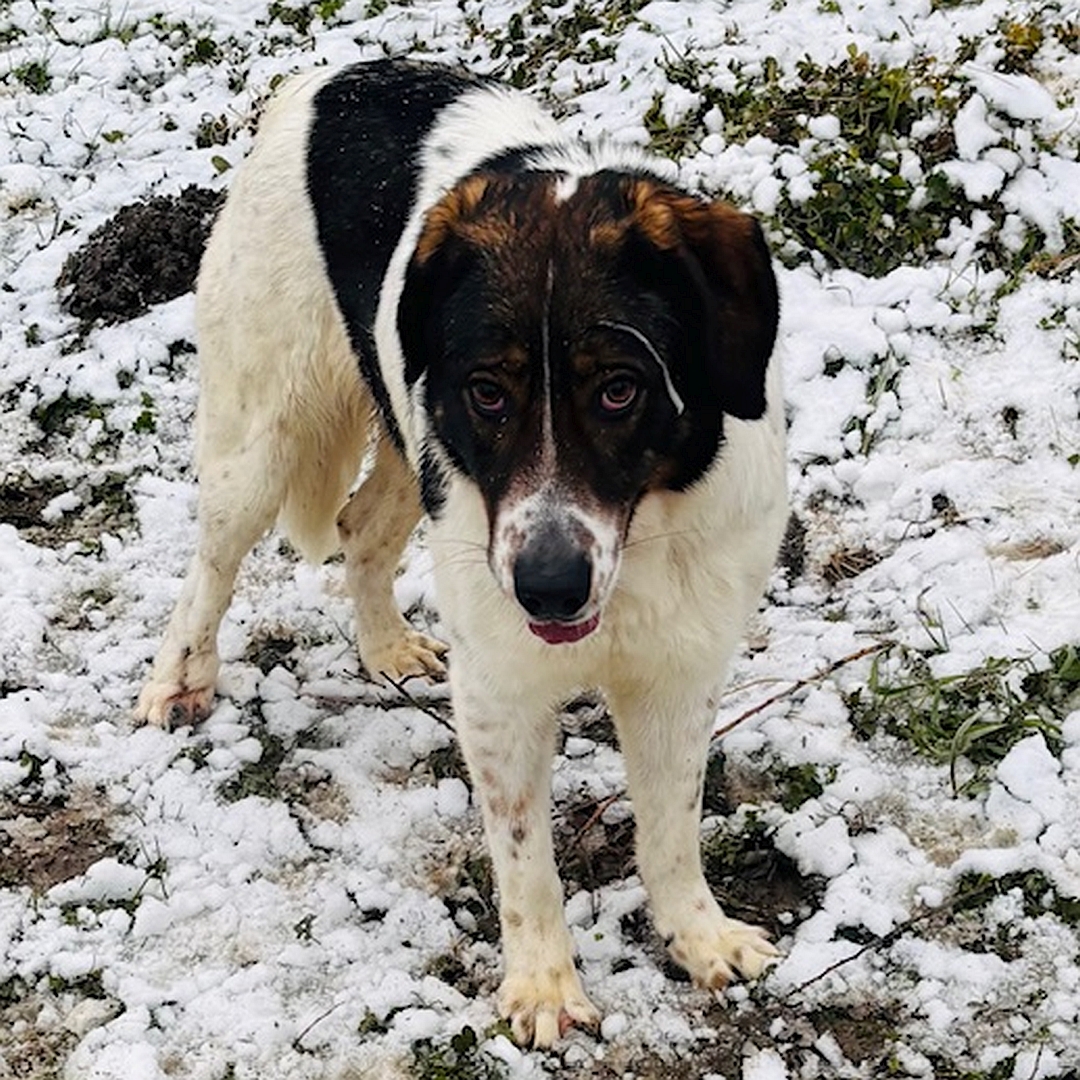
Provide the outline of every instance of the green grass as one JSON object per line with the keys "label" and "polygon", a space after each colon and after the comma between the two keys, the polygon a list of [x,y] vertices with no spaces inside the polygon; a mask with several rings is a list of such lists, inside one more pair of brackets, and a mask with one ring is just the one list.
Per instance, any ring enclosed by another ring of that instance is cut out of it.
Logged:
{"label": "green grass", "polygon": [[[1060,725],[1080,695],[1080,657],[1074,644],[1053,651],[1042,665],[1037,665],[1031,657],[991,658],[965,673],[935,677],[926,656],[898,646],[874,657],[866,686],[849,693],[845,698],[855,730],[865,738],[882,731],[907,743],[924,756],[948,766],[955,794],[979,790],[989,772],[1020,740],[1034,733],[1042,734],[1052,752],[1061,753]],[[974,775],[961,782],[959,766],[962,758],[974,766]]]}
{"label": "green grass", "polygon": [[619,35],[635,17],[646,0],[606,0],[590,2],[576,0],[569,12],[562,8],[556,13],[550,9],[554,6],[545,0],[529,0],[502,27],[488,28],[475,16],[471,18],[470,32],[473,37],[486,40],[493,58],[502,62],[501,76],[516,87],[526,87],[541,83],[543,75],[563,61],[572,59],[583,65],[614,57]]}
{"label": "green grass", "polygon": [[[706,134],[706,116],[722,114],[724,141],[735,145],[761,136],[802,156],[808,165],[809,193],[785,182],[775,212],[767,216],[782,258],[789,264],[820,256],[827,264],[879,277],[902,265],[942,257],[938,246],[958,224],[970,225],[975,209],[987,213],[993,225],[980,242],[977,259],[983,270],[1004,270],[1012,285],[1023,272],[1051,273],[1080,251],[1077,222],[1065,221],[1063,250],[1047,252],[1047,238],[1033,223],[1025,222],[1020,242],[1007,245],[1001,240],[1008,215],[995,197],[972,203],[939,167],[957,155],[952,122],[971,92],[959,67],[967,55],[944,60],[925,55],[902,67],[875,61],[852,45],[841,62],[824,66],[805,58],[792,76],[767,57],[752,73],[731,64],[726,72],[718,72],[716,62],[667,53],[660,65],[669,83],[695,92],[699,104],[674,121],[664,116],[664,95],[658,91],[643,119],[654,152],[680,161],[696,152]],[[1027,71],[1047,34],[1033,23],[1002,23],[999,33],[1003,50],[1000,71]],[[815,119],[832,116],[840,129],[837,138],[814,137]]]}
{"label": "green grass", "polygon": [[470,1026],[465,1026],[447,1042],[437,1043],[430,1040],[419,1040],[412,1048],[413,1058],[410,1074],[417,1080],[500,1080],[508,1075],[505,1066],[495,1059],[483,1053],[477,1033]]}
{"label": "green grass", "polygon": [[1005,874],[996,878],[988,874],[967,873],[961,876],[955,887],[952,905],[954,910],[960,912],[981,910],[992,900],[1015,892],[1019,894],[1024,914],[1030,918],[1045,914],[1053,914],[1070,927],[1080,928],[1080,898],[1061,895],[1054,883],[1040,870],[1029,870]]}
{"label": "green grass", "polygon": [[236,775],[221,785],[218,792],[226,802],[236,802],[249,797],[261,797],[273,800],[281,798],[281,785],[279,779],[279,770],[292,748],[280,737],[261,726],[252,728],[251,734],[259,740],[263,749],[258,761],[245,764]]}
{"label": "green grass", "polygon": [[[970,1069],[965,1065],[959,1065],[935,1056],[931,1059],[935,1080],[1015,1080],[1016,1055],[1010,1055],[988,1069]],[[901,1076],[908,1075],[906,1071],[895,1074]]]}
{"label": "green grass", "polygon": [[326,24],[331,22],[344,6],[346,0],[315,0],[309,3],[293,5],[276,0],[272,0],[268,9],[268,23],[276,22],[293,29],[302,36],[310,35],[312,25],[317,21]]}
{"label": "green grass", "polygon": [[156,409],[153,397],[145,391],[140,394],[141,411],[132,424],[132,431],[138,434],[153,434],[157,431]]}
{"label": "green grass", "polygon": [[66,437],[73,434],[76,422],[83,417],[89,420],[105,420],[105,413],[102,406],[86,395],[73,396],[65,390],[57,397],[47,402],[40,403],[31,409],[30,417],[41,429],[45,436],[59,435]]}
{"label": "green grass", "polygon": [[52,76],[45,61],[39,60],[32,60],[17,66],[12,71],[12,75],[16,81],[32,93],[41,95],[49,92],[52,85]]}

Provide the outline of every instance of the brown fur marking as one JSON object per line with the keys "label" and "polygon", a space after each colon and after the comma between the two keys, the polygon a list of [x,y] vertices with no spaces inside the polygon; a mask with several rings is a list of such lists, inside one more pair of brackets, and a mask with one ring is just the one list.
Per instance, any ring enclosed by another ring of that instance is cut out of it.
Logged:
{"label": "brown fur marking", "polygon": [[487,191],[489,182],[488,178],[482,175],[472,175],[453,187],[425,215],[424,224],[415,249],[415,256],[420,264],[425,263],[438,248],[442,246],[450,235],[460,231],[463,224],[473,216]]}

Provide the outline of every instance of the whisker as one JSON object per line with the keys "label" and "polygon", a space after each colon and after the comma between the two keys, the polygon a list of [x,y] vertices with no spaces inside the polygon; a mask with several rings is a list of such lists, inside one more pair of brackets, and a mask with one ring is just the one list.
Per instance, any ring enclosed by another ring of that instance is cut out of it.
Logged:
{"label": "whisker", "polygon": [[626,542],[623,546],[624,550],[643,545],[650,542],[687,536],[693,536],[701,534],[699,529],[684,529],[652,534],[634,539]]}
{"label": "whisker", "polygon": [[452,538],[441,538],[436,541],[428,539],[426,543],[429,548],[433,548],[437,547],[444,548],[455,546],[472,550],[483,551],[486,555],[487,545],[467,539],[450,537]]}
{"label": "whisker", "polygon": [[444,566],[459,566],[466,565],[487,566],[486,556],[481,556],[474,552],[462,552],[446,557],[440,558],[439,563]]}

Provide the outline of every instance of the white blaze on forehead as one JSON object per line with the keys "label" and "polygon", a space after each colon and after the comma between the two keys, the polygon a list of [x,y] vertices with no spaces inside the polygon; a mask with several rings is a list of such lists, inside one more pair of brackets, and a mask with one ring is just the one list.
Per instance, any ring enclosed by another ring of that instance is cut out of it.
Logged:
{"label": "white blaze on forehead", "polygon": [[541,330],[542,356],[541,355],[543,389],[540,470],[541,476],[546,480],[554,479],[556,464],[556,447],[554,431],[552,363],[551,352],[551,307],[554,282],[554,265],[550,261],[547,268],[546,289]]}
{"label": "white blaze on forehead", "polygon": [[[548,262],[541,326],[541,422],[538,453],[532,460],[519,462],[519,471],[509,491],[497,508],[491,530],[489,565],[499,585],[508,596],[515,599],[515,568],[518,557],[541,532],[556,531],[587,557],[591,568],[591,588],[587,610],[599,612],[611,594],[620,563],[623,521],[617,509],[608,514],[594,511],[596,500],[579,487],[585,480],[561,474],[554,420],[554,392],[551,318],[556,265]],[[634,328],[613,323],[609,326],[632,334],[639,339],[660,366],[676,409],[681,413],[684,407],[673,387],[664,362],[650,342]],[[556,193],[569,189],[558,183]],[[564,183],[576,185],[574,177]]]}
{"label": "white blaze on forehead", "polygon": [[580,177],[575,175],[562,175],[556,182],[554,194],[556,203],[562,203],[571,199],[576,192],[580,181]]}
{"label": "white blaze on forehead", "polygon": [[598,325],[625,333],[635,338],[646,350],[660,369],[664,380],[666,390],[676,410],[677,415],[681,415],[685,410],[685,405],[681,397],[675,389],[666,363],[648,338],[641,331],[630,325],[601,320]]}
{"label": "white blaze on forehead", "polygon": [[564,179],[566,198],[572,197],[578,180],[606,171],[649,176],[673,185],[678,182],[678,170],[674,163],[652,156],[635,146],[609,141],[589,143],[559,138],[539,147],[527,157],[528,167],[533,170],[560,173]]}

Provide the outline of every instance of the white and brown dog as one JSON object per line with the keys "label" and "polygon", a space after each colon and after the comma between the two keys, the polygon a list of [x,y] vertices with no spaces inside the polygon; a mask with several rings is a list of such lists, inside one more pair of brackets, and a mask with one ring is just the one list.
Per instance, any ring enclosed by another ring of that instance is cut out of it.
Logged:
{"label": "white and brown dog", "polygon": [[[724,203],[706,201],[674,186],[663,164],[630,149],[569,142],[532,99],[495,83],[435,65],[385,60],[293,80],[274,100],[214,228],[201,268],[197,301],[201,380],[197,433],[199,535],[197,552],[137,711],[162,726],[197,721],[210,710],[218,664],[216,638],[240,561],[276,518],[301,553],[316,561],[342,547],[361,657],[369,673],[399,678],[444,675],[444,645],[411,629],[394,606],[392,581],[407,538],[425,510],[440,610],[452,656],[449,675],[457,731],[481,807],[497,879],[505,961],[499,1004],[520,1042],[548,1046],[567,1026],[599,1019],[577,976],[553,852],[550,818],[550,770],[559,704],[583,688],[601,689],[615,719],[636,816],[637,864],[670,955],[706,988],[760,972],[776,951],[760,930],[725,917],[701,874],[699,828],[703,768],[725,668],[774,562],[786,516],[783,416],[774,346],[779,306],[770,258],[756,222]],[[377,444],[371,473],[351,495],[369,441]]]}

